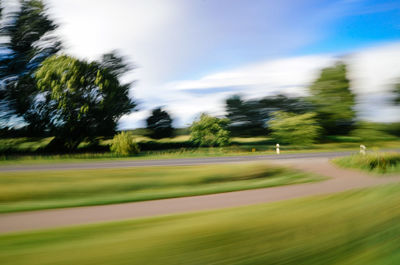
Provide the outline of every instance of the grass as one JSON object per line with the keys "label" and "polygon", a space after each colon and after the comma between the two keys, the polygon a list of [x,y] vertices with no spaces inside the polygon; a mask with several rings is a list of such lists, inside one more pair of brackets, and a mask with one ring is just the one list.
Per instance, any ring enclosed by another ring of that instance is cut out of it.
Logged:
{"label": "grass", "polygon": [[105,204],[149,200],[207,194],[284,185],[317,181],[324,178],[285,168],[260,164],[239,164],[235,165],[213,165],[166,167],[150,167],[92,170],[82,170],[11,172],[0,172],[0,213],[18,211]]}
{"label": "grass", "polygon": [[23,151],[32,152],[40,148],[42,148],[48,145],[53,138],[54,137],[40,138],[32,138],[23,137],[19,138],[6,138],[0,139],[0,151],[10,150]]}
{"label": "grass", "polygon": [[331,195],[292,200],[283,202],[215,211],[153,218],[33,232],[27,232],[0,236],[0,263],[18,265],[26,264],[35,265],[110,264],[119,265],[131,264],[196,265],[208,264],[221,265],[265,265],[269,264],[304,265],[339,265],[361,264],[365,265],[386,264],[400,264],[400,185],[393,185]]}
{"label": "grass", "polygon": [[[186,148],[152,151],[142,151],[139,155],[131,157],[124,157],[118,156],[109,152],[101,153],[85,153],[71,154],[49,155],[31,154],[33,155],[0,155],[0,166],[20,164],[35,164],[58,163],[67,163],[88,162],[116,160],[132,160],[155,159],[195,158],[206,157],[229,156],[269,155],[275,155],[275,145],[265,145],[263,141],[267,141],[266,138],[240,138],[244,141],[239,145],[234,145],[222,148]],[[281,154],[290,154],[312,152],[352,151],[359,151],[359,143],[344,142],[340,143],[332,143],[316,144],[308,146],[289,146],[281,145]],[[400,141],[392,141],[388,142],[375,142],[367,145],[368,149],[376,151],[386,148],[400,148]],[[252,152],[253,148],[255,152]],[[164,139],[163,141],[168,141]]]}
{"label": "grass", "polygon": [[354,168],[380,174],[395,173],[400,173],[400,153],[371,153],[373,154],[360,155],[360,154],[351,156],[334,159],[334,162],[340,166],[348,168]]}
{"label": "grass", "polygon": [[[126,157],[118,156],[107,151],[111,140],[109,139],[100,139],[98,148],[92,149],[88,143],[81,143],[77,153],[67,154],[46,154],[43,148],[50,142],[52,138],[14,138],[0,139],[0,166],[6,165],[23,164],[62,163],[75,162],[83,162],[113,160],[161,159],[186,158],[226,156],[261,155],[271,155],[275,154],[275,142],[270,138],[266,137],[232,138],[232,145],[227,147],[219,148],[193,148],[190,143],[188,135],[181,135],[176,137],[157,140],[153,140],[147,137],[138,135],[135,138],[142,148],[142,152],[138,156]],[[359,150],[359,142],[351,137],[336,137],[332,138],[336,142],[307,145],[289,145],[281,144],[281,154],[288,154],[308,152],[355,151]],[[367,141],[362,143],[368,146],[368,150],[379,150],[385,148],[400,148],[400,141]]]}

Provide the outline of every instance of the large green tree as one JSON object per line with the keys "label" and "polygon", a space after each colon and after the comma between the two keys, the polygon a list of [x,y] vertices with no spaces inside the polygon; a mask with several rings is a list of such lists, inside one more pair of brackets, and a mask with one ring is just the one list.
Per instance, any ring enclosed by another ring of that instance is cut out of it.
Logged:
{"label": "large green tree", "polygon": [[355,103],[355,96],[350,89],[350,82],[347,76],[347,72],[346,65],[340,62],[333,66],[323,69],[319,77],[310,87],[310,101],[314,106],[314,110],[317,114],[317,120],[324,130],[325,135],[339,135],[348,134],[352,128],[355,120],[356,114],[354,109]]}
{"label": "large green tree", "polygon": [[168,137],[172,137],[173,135],[174,130],[172,126],[172,119],[167,111],[164,110],[160,107],[153,110],[151,115],[146,119],[147,127],[150,133],[149,134],[150,137],[155,139],[159,139]]}
{"label": "large green tree", "polygon": [[[0,82],[1,86],[0,93],[0,110],[2,114],[2,125],[6,124],[10,125],[10,121],[17,121],[21,122],[21,118],[24,118],[25,122],[37,126],[42,123],[43,114],[36,113],[43,108],[37,100],[42,98],[39,94],[33,75],[44,59],[59,51],[61,45],[53,31],[58,27],[49,17],[45,4],[40,0],[15,0],[13,1],[1,2],[1,13],[2,17],[0,49]],[[16,11],[10,11],[10,5],[18,7]]]}
{"label": "large green tree", "polygon": [[42,91],[46,98],[47,106],[50,106],[51,117],[50,121],[56,136],[56,143],[70,149],[76,148],[79,143],[84,140],[90,140],[99,135],[109,135],[114,132],[118,121],[122,115],[130,112],[136,106],[129,96],[129,90],[130,84],[121,84],[119,80],[119,74],[111,69],[104,67],[103,62],[90,62],[63,55],[58,56],[53,56],[45,60],[35,75],[39,89]]}

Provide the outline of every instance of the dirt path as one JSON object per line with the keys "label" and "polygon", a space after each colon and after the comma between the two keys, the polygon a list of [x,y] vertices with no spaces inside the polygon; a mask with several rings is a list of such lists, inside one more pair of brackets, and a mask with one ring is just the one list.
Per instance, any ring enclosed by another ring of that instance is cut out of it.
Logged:
{"label": "dirt path", "polygon": [[309,172],[331,177],[326,181],[320,182],[243,191],[179,198],[139,202],[108,205],[59,209],[25,212],[5,214],[0,214],[0,233],[6,233],[27,230],[51,228],[128,219],[173,214],[240,206],[278,201],[307,196],[339,192],[357,188],[362,188],[396,182],[400,182],[400,176],[382,177],[374,177],[355,170],[346,170],[333,166],[327,158],[301,158],[299,159],[270,160],[269,163],[285,165]]}

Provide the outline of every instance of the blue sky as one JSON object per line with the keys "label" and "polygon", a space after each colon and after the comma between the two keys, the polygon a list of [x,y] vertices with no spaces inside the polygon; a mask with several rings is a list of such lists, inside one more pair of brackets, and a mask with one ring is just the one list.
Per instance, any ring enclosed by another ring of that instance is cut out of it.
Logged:
{"label": "blue sky", "polygon": [[[323,1],[319,0],[282,0],[278,1],[260,0],[84,0],[48,0],[50,11],[61,25],[59,33],[66,43],[66,51],[77,56],[92,59],[107,51],[118,49],[132,60],[138,68],[126,78],[138,80],[131,93],[140,103],[140,110],[121,119],[121,128],[143,127],[143,121],[152,107],[165,106],[176,119],[176,126],[188,125],[199,113],[206,111],[215,115],[223,115],[224,98],[239,93],[246,97],[260,97],[280,93],[303,95],[307,93],[306,87],[316,78],[320,69],[329,65],[339,58],[346,58],[353,81],[354,91],[358,94],[360,117],[365,119],[391,121],[400,116],[399,111],[387,105],[388,92],[396,76],[400,76],[400,63],[396,56],[400,55],[400,1],[374,1],[352,0]],[[381,102],[371,111],[368,95],[372,95]]]}
{"label": "blue sky", "polygon": [[320,35],[320,39],[300,49],[298,53],[311,53],[332,52],[336,53],[343,52],[350,52],[363,47],[382,42],[398,41],[400,37],[400,1],[346,1],[350,3],[348,6],[344,5],[342,15],[338,14],[336,18],[324,28],[325,34]]}

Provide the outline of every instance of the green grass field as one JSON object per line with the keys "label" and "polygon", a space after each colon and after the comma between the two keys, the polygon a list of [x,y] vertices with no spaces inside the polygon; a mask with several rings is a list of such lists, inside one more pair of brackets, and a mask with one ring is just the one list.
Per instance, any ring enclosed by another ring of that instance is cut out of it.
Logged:
{"label": "green grass field", "polygon": [[400,153],[371,153],[364,155],[354,155],[346,157],[338,158],[334,159],[334,162],[340,166],[347,168],[354,168],[363,170],[374,173],[381,174],[388,174],[393,173],[397,174],[400,173]]}
{"label": "green grass field", "polygon": [[[271,144],[270,145],[258,144],[263,141],[258,138],[255,142],[251,142],[251,139],[255,140],[257,138],[238,138],[244,141],[239,145],[234,145],[222,148],[186,148],[151,151],[142,151],[138,156],[124,157],[118,156],[109,152],[99,153],[84,153],[70,154],[48,155],[39,154],[21,155],[0,155],[0,166],[20,164],[35,164],[58,163],[73,163],[101,161],[134,160],[159,159],[190,158],[228,156],[275,155],[275,146]],[[359,148],[359,143],[344,142],[342,143],[332,143],[316,144],[308,146],[289,146],[281,145],[281,154],[290,154],[312,152],[352,151],[358,152]],[[378,151],[385,148],[400,148],[400,141],[388,141],[384,142],[374,142],[367,146],[369,150]],[[24,146],[35,146],[35,142],[24,142]]]}
{"label": "green grass field", "polygon": [[239,164],[235,165],[213,165],[166,167],[148,167],[94,170],[82,170],[15,172],[0,172],[0,213],[5,212],[91,205],[95,205],[148,200],[206,194],[276,186],[307,182],[318,181],[324,178],[284,168],[259,164]]}
{"label": "green grass field", "polygon": [[5,235],[0,236],[0,264],[59,265],[80,264],[78,265],[103,264],[123,265],[127,264],[200,265],[206,264],[223,265],[264,265],[268,264],[305,265],[351,265],[400,264],[400,185],[394,185],[326,196],[313,197],[276,203],[206,212],[85,226]]}

